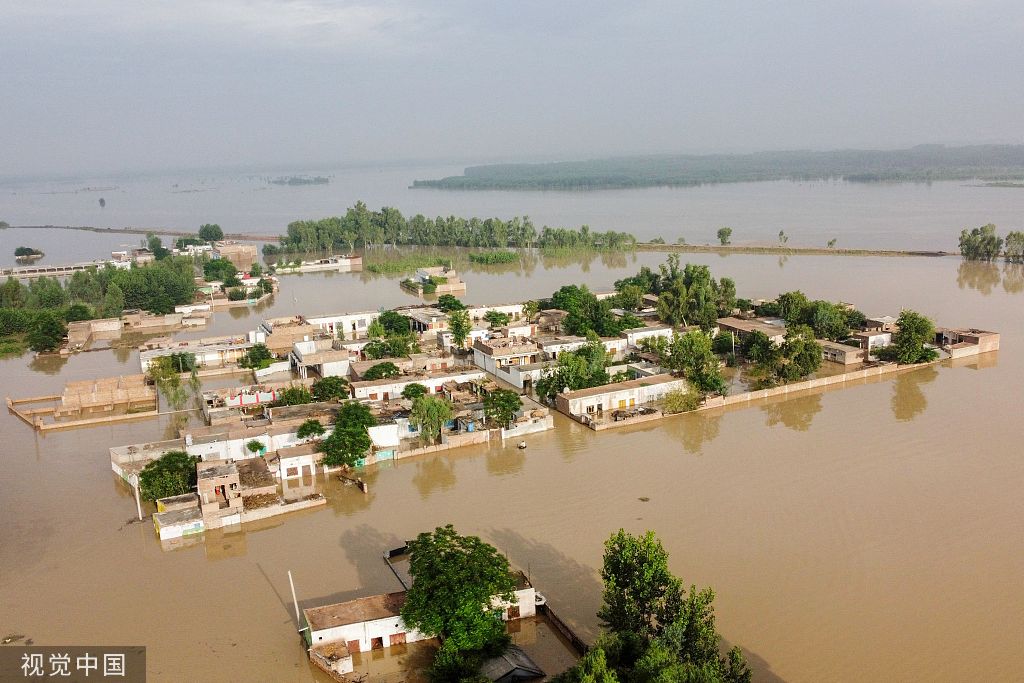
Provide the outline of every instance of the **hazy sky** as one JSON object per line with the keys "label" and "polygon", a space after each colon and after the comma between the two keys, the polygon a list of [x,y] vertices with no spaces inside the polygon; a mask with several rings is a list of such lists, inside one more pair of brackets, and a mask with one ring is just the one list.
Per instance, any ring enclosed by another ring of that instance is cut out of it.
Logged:
{"label": "hazy sky", "polygon": [[1024,2],[979,0],[798,2],[568,2],[408,1],[361,3],[326,0],[84,0],[3,0],[0,4],[0,175],[241,165],[335,164],[370,160],[579,158],[621,153],[736,151],[791,148],[898,147],[921,143],[1024,142]]}

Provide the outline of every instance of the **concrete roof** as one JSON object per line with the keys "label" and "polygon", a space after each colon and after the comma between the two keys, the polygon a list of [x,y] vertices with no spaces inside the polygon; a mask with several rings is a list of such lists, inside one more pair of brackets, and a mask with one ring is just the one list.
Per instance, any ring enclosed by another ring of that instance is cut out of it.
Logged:
{"label": "concrete roof", "polygon": [[202,510],[197,506],[193,507],[159,513],[155,513],[154,517],[160,526],[166,526],[202,520]]}
{"label": "concrete roof", "polygon": [[673,376],[668,374],[661,374],[649,377],[641,378],[617,383],[613,383],[569,392],[562,392],[561,395],[569,399],[581,398],[599,395],[648,386],[650,386],[685,380]]}
{"label": "concrete roof", "polygon": [[406,591],[376,595],[364,598],[304,610],[304,615],[312,631],[316,631],[353,624],[400,616],[400,611],[406,600]]}
{"label": "concrete roof", "polygon": [[716,320],[719,326],[729,327],[738,330],[749,333],[759,331],[770,337],[773,337],[785,334],[787,330],[785,326],[772,324],[763,320],[757,319],[749,320],[733,317],[727,317]]}
{"label": "concrete roof", "polygon": [[238,473],[238,469],[235,463],[230,463],[216,460],[197,462],[197,476],[201,479],[215,477],[225,476]]}

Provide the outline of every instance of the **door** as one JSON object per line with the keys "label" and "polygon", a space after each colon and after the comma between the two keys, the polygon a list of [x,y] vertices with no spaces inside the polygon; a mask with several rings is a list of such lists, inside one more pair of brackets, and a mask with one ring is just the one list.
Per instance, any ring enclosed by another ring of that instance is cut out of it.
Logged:
{"label": "door", "polygon": [[635,398],[630,398],[629,401],[629,405],[630,407],[634,407],[636,403],[636,402]]}
{"label": "door", "polygon": [[390,646],[402,645],[406,643],[406,633],[404,632],[390,635]]}
{"label": "door", "polygon": [[371,650],[378,650],[384,648],[383,641],[383,637],[378,637],[370,639]]}
{"label": "door", "polygon": [[360,641],[358,640],[353,640],[347,641],[346,645],[350,653],[356,653],[361,651],[360,645]]}
{"label": "door", "polygon": [[510,620],[520,619],[520,607],[517,605],[513,605],[508,608],[507,612],[509,621]]}
{"label": "door", "polygon": [[621,409],[626,407],[626,401],[624,400],[619,400],[618,403],[618,408]]}

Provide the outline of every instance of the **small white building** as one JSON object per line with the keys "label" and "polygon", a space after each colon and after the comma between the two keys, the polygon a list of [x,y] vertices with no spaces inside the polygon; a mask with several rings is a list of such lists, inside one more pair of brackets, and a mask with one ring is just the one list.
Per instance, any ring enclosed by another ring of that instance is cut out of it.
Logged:
{"label": "small white building", "polygon": [[536,342],[531,339],[522,337],[495,337],[487,340],[476,340],[473,345],[474,363],[488,372],[495,373],[508,367],[536,363],[540,358],[540,350]]}
{"label": "small white building", "polygon": [[626,339],[627,346],[636,347],[642,339],[651,339],[661,337],[671,341],[673,333],[673,328],[669,325],[653,325],[629,329],[622,332],[622,336]]}
{"label": "small white building", "polygon": [[861,349],[867,350],[869,353],[874,349],[880,348],[888,346],[892,343],[892,332],[879,329],[880,330],[871,330],[860,332],[856,332],[851,336],[859,341]]}
{"label": "small white building", "polygon": [[290,357],[291,364],[301,378],[307,378],[311,369],[318,377],[347,376],[350,368],[350,350],[344,347],[333,338],[298,341],[294,343]]}
{"label": "small white building", "polygon": [[560,393],[555,398],[556,406],[559,411],[574,417],[601,415],[606,411],[637,407],[664,399],[666,394],[674,390],[687,390],[687,380],[667,374],[662,374],[617,383]]}
{"label": "small white building", "polygon": [[327,332],[336,337],[349,340],[367,336],[368,327],[380,316],[380,311],[362,311],[364,312],[317,315],[313,316],[304,316],[305,321],[311,325]]}
{"label": "small white building", "polygon": [[410,384],[421,384],[426,387],[431,394],[441,393],[441,387],[447,382],[463,383],[485,378],[486,374],[483,370],[476,368],[454,372],[430,374],[411,374],[377,380],[351,382],[352,398],[375,401],[380,400],[386,401],[400,398],[403,390]]}

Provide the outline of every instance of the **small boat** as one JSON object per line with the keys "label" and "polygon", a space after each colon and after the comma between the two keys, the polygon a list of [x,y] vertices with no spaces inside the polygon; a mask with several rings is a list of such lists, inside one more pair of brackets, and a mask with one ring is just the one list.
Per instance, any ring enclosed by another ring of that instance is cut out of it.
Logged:
{"label": "small boat", "polygon": [[527,445],[525,441],[520,441],[517,447],[520,449],[526,449],[527,447]]}

